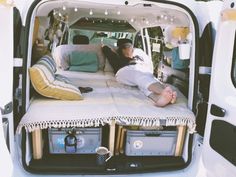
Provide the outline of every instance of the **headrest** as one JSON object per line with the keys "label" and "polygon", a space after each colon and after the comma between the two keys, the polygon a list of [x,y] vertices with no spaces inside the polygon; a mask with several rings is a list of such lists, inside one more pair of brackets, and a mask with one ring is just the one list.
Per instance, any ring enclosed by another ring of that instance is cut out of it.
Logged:
{"label": "headrest", "polygon": [[132,40],[125,38],[121,38],[123,39],[118,39],[117,42],[117,46],[120,48],[131,47],[132,45]]}
{"label": "headrest", "polygon": [[81,35],[75,35],[73,39],[73,44],[89,44],[89,38],[87,36]]}

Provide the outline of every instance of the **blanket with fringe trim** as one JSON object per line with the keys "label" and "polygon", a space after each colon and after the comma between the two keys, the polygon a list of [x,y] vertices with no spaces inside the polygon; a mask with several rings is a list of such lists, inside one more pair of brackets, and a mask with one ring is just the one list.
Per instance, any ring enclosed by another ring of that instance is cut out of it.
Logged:
{"label": "blanket with fringe trim", "polygon": [[74,127],[95,127],[106,124],[110,124],[112,120],[115,120],[117,124],[124,125],[131,125],[146,126],[150,127],[163,125],[163,121],[166,126],[186,125],[190,133],[194,133],[196,125],[195,122],[195,117],[191,110],[187,106],[187,100],[179,91],[177,102],[174,104],[170,104],[163,108],[154,106],[153,102],[143,94],[135,87],[121,86],[116,86],[112,83],[113,87],[101,88],[95,88],[93,92],[84,94],[84,101],[72,101],[56,100],[45,98],[36,98],[32,100],[28,110],[22,119],[16,131],[20,133],[23,127],[29,132],[31,132],[37,129],[57,128]]}

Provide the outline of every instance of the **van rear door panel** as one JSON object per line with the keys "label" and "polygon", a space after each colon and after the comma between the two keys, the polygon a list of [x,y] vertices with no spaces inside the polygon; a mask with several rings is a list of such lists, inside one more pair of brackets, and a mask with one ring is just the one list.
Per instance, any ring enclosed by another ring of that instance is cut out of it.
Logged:
{"label": "van rear door panel", "polygon": [[236,177],[235,159],[236,161],[235,153],[236,155],[235,139],[236,135],[235,130],[236,121],[235,117],[236,113],[236,86],[233,81],[236,81],[236,76],[232,73],[236,73],[236,34],[236,21],[228,20],[230,21],[222,21],[219,26],[217,33],[215,45],[214,49],[211,79],[208,109],[206,126],[204,139],[203,156],[203,163],[206,168],[207,176],[212,177],[220,177],[224,176],[231,177]]}

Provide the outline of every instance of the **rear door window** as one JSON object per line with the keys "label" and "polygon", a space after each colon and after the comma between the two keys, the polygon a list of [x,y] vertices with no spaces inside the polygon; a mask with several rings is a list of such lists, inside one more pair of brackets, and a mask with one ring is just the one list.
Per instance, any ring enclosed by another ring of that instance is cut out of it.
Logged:
{"label": "rear door window", "polygon": [[236,36],[235,34],[234,46],[233,57],[232,61],[233,59],[232,68],[231,74],[232,76],[232,80],[234,84],[235,88],[236,86]]}

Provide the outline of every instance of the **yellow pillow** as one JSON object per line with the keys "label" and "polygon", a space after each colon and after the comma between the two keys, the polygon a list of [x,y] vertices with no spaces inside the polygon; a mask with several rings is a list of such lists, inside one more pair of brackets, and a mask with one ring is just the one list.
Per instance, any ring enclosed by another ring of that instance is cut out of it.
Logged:
{"label": "yellow pillow", "polygon": [[49,68],[44,65],[39,64],[35,64],[34,66],[29,69],[29,72],[32,84],[36,91],[40,94],[46,97],[57,99],[66,100],[79,100],[83,99],[81,93],[77,87],[71,84],[67,83],[55,78],[55,74],[51,71],[50,72]]}

